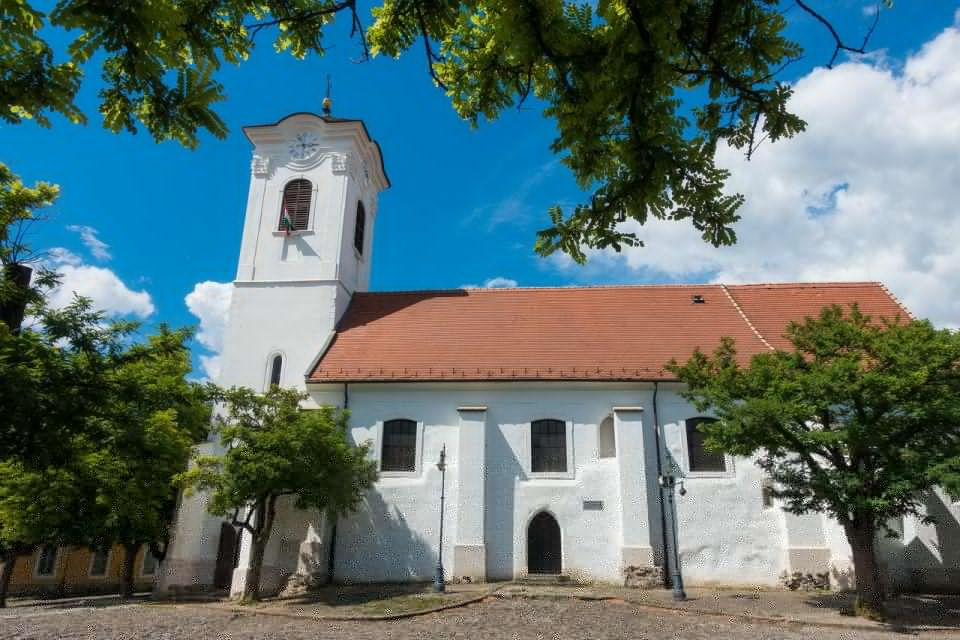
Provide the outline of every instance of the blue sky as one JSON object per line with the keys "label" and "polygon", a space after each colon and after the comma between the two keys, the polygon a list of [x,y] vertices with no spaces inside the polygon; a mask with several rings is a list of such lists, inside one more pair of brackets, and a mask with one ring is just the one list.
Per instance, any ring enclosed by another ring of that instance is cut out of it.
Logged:
{"label": "blue sky", "polygon": [[[32,242],[38,248],[64,248],[57,259],[81,278],[94,279],[103,305],[142,318],[148,327],[161,321],[178,325],[198,323],[183,301],[199,281],[228,282],[234,277],[249,176],[250,146],[240,131],[243,125],[273,122],[292,111],[318,111],[328,72],[333,77],[334,115],[363,119],[381,146],[393,187],[382,195],[377,219],[372,289],[387,290],[454,287],[502,278],[527,286],[713,279],[722,276],[729,280],[818,279],[818,273],[733,252],[704,253],[694,236],[664,229],[650,236],[651,250],[637,249],[625,255],[595,254],[583,269],[562,259],[542,260],[531,252],[536,230],[546,225],[546,209],[550,204],[575,202],[580,196],[569,174],[548,149],[555,129],[532,102],[474,130],[456,116],[444,95],[430,83],[419,48],[399,60],[379,59],[357,65],[358,48],[340,24],[328,35],[328,56],[300,61],[274,53],[265,37],[250,62],[221,72],[228,99],[218,110],[231,129],[226,141],[205,137],[197,150],[189,151],[172,142],[157,144],[146,133],[114,135],[101,128],[96,108],[96,69],[85,85],[79,102],[91,120],[84,128],[55,118],[52,130],[29,124],[0,126],[0,158],[29,182],[42,179],[60,184],[63,190],[50,222],[38,227]],[[850,64],[849,72],[885,74],[900,97],[904,63],[955,25],[957,2],[902,0],[884,14],[870,46],[886,53],[866,63]],[[834,176],[811,176],[809,182],[796,185],[799,218],[814,210],[818,225],[842,218],[835,210],[872,195],[840,167]],[[827,60],[833,45],[827,33],[795,8],[790,11],[791,34],[809,47],[805,59],[787,70],[788,80],[830,83],[813,69]],[[921,311],[949,325],[956,310],[923,306],[938,284],[919,260],[916,282],[893,283],[895,292]],[[874,252],[854,272],[841,256],[823,270],[822,279],[890,279],[881,267],[892,259]],[[869,23],[867,2],[819,2],[854,41]],[[767,184],[776,179],[762,173],[781,161],[761,155],[739,171]],[[931,185],[917,185],[916,199],[906,209],[926,208],[923,192]],[[960,107],[939,109],[939,117],[960,122]],[[760,244],[785,240],[774,232],[758,230]],[[910,262],[921,248],[905,246],[899,259]],[[750,198],[751,183],[746,176],[738,182]],[[838,228],[824,227],[823,232],[837,236]],[[838,100],[836,90],[822,100]],[[850,95],[851,105],[864,97]],[[822,164],[814,154],[808,163]]]}

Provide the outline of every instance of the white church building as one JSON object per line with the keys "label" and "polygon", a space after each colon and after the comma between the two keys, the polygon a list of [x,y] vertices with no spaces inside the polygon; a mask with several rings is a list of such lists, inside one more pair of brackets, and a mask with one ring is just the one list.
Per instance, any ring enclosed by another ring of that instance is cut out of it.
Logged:
{"label": "white church building", "polygon": [[[622,583],[628,566],[660,574],[675,527],[684,579],[690,584],[775,585],[783,572],[829,573],[836,584],[849,583],[852,557],[841,528],[825,516],[786,514],[765,491],[765,477],[750,459],[706,453],[696,423],[707,419],[680,396],[681,387],[663,367],[672,358],[683,361],[698,347],[710,351],[724,335],[734,337],[742,357],[787,345],[781,334],[788,321],[817,313],[824,304],[857,302],[868,315],[890,317],[909,314],[879,283],[636,286],[369,292],[379,194],[390,186],[380,149],[361,121],[297,112],[273,124],[243,128],[253,147],[250,186],[219,383],[263,389],[274,383],[307,391],[310,405],[349,407],[352,440],[371,441],[381,475],[357,512],[336,522],[282,505],[264,560],[263,588],[278,591],[296,574],[342,582],[431,580],[439,546],[441,475],[436,464],[445,446],[446,460],[443,559],[447,579],[500,580],[551,572],[575,579]],[[223,520],[207,513],[203,494],[181,499],[170,549],[161,569],[159,589],[221,587],[241,592],[247,573],[248,541]],[[946,589],[960,584],[960,504],[935,491],[925,500],[936,525],[908,517],[896,524],[903,538],[880,543],[881,563],[891,583],[904,588]],[[686,489],[671,513],[657,479],[674,472]]]}

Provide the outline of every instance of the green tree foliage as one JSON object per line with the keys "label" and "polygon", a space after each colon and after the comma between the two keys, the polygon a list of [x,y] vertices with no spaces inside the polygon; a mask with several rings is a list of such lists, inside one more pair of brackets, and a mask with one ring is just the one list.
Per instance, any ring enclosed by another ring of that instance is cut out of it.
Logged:
{"label": "green tree foliage", "polygon": [[198,456],[190,470],[181,476],[180,483],[189,490],[198,489],[211,492],[208,508],[215,515],[228,516],[251,536],[250,572],[247,578],[244,599],[258,600],[260,591],[260,576],[264,554],[274,523],[278,500],[289,495],[296,508],[318,510],[334,517],[354,511],[377,476],[376,465],[369,457],[367,445],[352,446],[347,438],[347,412],[330,407],[304,411],[299,404],[307,396],[300,392],[274,386],[264,395],[242,387],[211,392],[226,412],[216,420],[225,452],[221,455]]}
{"label": "green tree foliage", "polygon": [[[801,55],[801,46],[785,37],[784,3],[778,0],[604,0],[594,3],[553,0],[385,0],[373,9],[372,22],[367,30],[353,0],[156,0],[124,3],[58,0],[46,14],[22,0],[0,3],[0,119],[15,123],[29,117],[46,126],[53,112],[79,123],[86,119],[74,102],[86,68],[95,64],[101,68],[100,112],[107,129],[135,131],[140,123],[158,140],[173,139],[193,149],[201,129],[223,138],[228,129],[212,107],[226,96],[215,75],[224,63],[238,64],[247,58],[261,32],[275,32],[274,49],[300,57],[324,53],[323,29],[340,13],[348,15],[363,54],[399,55],[422,42],[431,79],[447,93],[457,113],[475,124],[534,96],[557,125],[558,135],[552,146],[591,198],[567,213],[557,206],[550,210],[551,226],[539,233],[536,250],[545,255],[560,250],[582,261],[584,247],[619,247],[640,244],[638,237],[619,226],[629,220],[663,219],[689,222],[714,246],[735,243],[734,223],[743,197],[722,192],[728,173],[714,164],[717,144],[725,143],[750,154],[761,139],[773,141],[801,132],[805,123],[787,108],[791,87],[777,80],[778,72]],[[827,19],[804,1],[795,6],[827,26],[837,43],[830,64],[840,51],[863,52],[865,47],[845,44]],[[66,52],[54,52],[44,37],[51,30],[67,31],[73,39]]]}
{"label": "green tree foliage", "polygon": [[[0,559],[8,570],[14,557],[41,544],[103,546],[121,543],[127,551],[123,574],[125,595],[132,591],[134,557],[141,546],[148,543],[155,554],[163,554],[176,498],[175,476],[186,469],[192,444],[205,436],[210,414],[202,387],[186,379],[190,372],[189,329],[173,331],[164,326],[143,342],[131,341],[134,324],[106,321],[102,314],[91,310],[91,301],[81,298],[60,311],[34,304],[35,323],[16,334],[0,323],[0,412],[4,416],[0,463]],[[1,582],[0,600],[8,583]]]}
{"label": "green tree foliage", "polygon": [[710,357],[698,351],[683,366],[673,362],[668,366],[688,388],[685,395],[701,410],[712,409],[720,421],[702,425],[708,447],[743,456],[754,456],[775,483],[774,493],[791,513],[825,512],[842,524],[853,552],[859,605],[866,612],[880,611],[883,595],[873,546],[878,532],[894,533],[887,527],[888,520],[910,514],[921,514],[922,493],[938,485],[955,494],[960,493],[960,333],[935,329],[928,321],[872,320],[853,305],[847,314],[838,306],[824,308],[819,317],[788,325],[785,333],[795,350],[756,354],[745,367],[739,363],[733,341],[725,338]]}
{"label": "green tree foliage", "polygon": [[77,464],[37,469],[15,460],[0,461],[0,607],[4,607],[14,563],[19,556],[29,554],[39,545],[61,546],[78,544],[85,540],[90,532],[89,521],[79,518],[78,514],[85,512],[92,503],[93,493],[86,483],[87,478]]}
{"label": "green tree foliage", "polygon": [[32,270],[29,265],[34,257],[30,248],[24,240],[31,224],[39,219],[37,211],[54,203],[59,193],[59,187],[41,181],[30,188],[4,164],[0,161],[0,268],[0,322],[16,332],[21,325],[26,307],[39,299],[39,290],[54,283],[51,274],[42,270],[35,286],[30,286]]}
{"label": "green tree foliage", "polygon": [[123,595],[131,595],[134,587],[134,559],[142,545],[149,545],[154,553],[164,550],[176,500],[175,476],[186,469],[193,444],[205,435],[210,415],[200,386],[185,379],[191,370],[188,342],[193,332],[186,329],[174,331],[162,324],[158,333],[126,350],[107,376],[111,395],[94,422],[94,429],[99,435],[96,448],[84,454],[85,467],[93,474],[92,481],[97,496],[96,513],[90,515],[97,524],[97,543],[105,547],[117,541],[126,549],[122,577],[124,582]]}

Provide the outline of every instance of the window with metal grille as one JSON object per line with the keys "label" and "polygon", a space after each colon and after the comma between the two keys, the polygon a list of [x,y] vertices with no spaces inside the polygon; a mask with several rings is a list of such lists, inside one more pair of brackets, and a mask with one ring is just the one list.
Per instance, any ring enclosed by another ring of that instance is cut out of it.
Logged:
{"label": "window with metal grille", "polygon": [[297,231],[306,230],[308,227],[312,193],[312,183],[305,179],[295,179],[288,183],[284,190],[278,230],[283,231]]}
{"label": "window with metal grille", "polygon": [[282,364],[282,355],[275,355],[272,360],[270,378],[270,386],[279,386],[281,378]]}
{"label": "window with metal grille", "polygon": [[50,576],[54,575],[55,571],[57,555],[57,547],[48,545],[41,548],[39,551],[36,563],[36,575],[41,576]]}
{"label": "window with metal grille", "polygon": [[551,419],[532,421],[531,426],[532,472],[567,472],[566,425],[564,421]]}
{"label": "window with metal grille", "polygon": [[686,420],[686,430],[689,466],[690,472],[726,472],[726,460],[723,453],[708,452],[704,445],[706,435],[699,430],[698,425],[717,421],[712,418],[703,418],[699,417]]}
{"label": "window with metal grille", "polygon": [[416,470],[416,455],[417,423],[411,420],[400,419],[386,421],[383,426],[383,431],[381,455],[381,471],[401,471],[410,472]]}
{"label": "window with metal grille", "polygon": [[89,577],[103,577],[107,574],[110,556],[110,551],[106,548],[97,548],[92,550],[89,571]]}
{"label": "window with metal grille", "polygon": [[362,202],[358,201],[356,214],[355,229],[354,246],[359,253],[363,255],[364,246],[365,224],[365,209]]}

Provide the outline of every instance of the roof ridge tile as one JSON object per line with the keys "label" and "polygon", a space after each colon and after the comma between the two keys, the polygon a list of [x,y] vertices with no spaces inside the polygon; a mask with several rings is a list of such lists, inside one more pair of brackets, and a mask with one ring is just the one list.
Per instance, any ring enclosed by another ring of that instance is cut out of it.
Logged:
{"label": "roof ridge tile", "polygon": [[744,321],[751,330],[764,345],[771,351],[775,350],[774,348],[761,333],[753,323],[728,289],[726,285],[720,284],[721,288]]}

